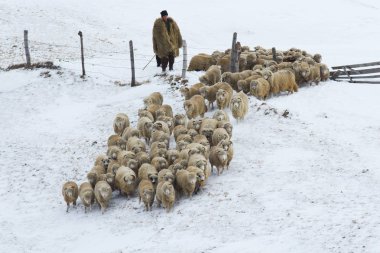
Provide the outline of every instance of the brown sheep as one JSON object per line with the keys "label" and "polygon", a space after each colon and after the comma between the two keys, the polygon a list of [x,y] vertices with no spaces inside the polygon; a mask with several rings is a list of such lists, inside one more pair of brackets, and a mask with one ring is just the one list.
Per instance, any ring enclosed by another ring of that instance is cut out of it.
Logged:
{"label": "brown sheep", "polygon": [[250,86],[250,94],[254,96],[261,100],[263,100],[267,99],[271,91],[274,94],[278,94],[279,92],[279,88],[277,83],[272,84],[275,86],[271,87],[269,82],[265,79],[263,78],[259,78],[259,79],[251,81]]}
{"label": "brown sheep", "polygon": [[85,213],[87,213],[87,208],[90,208],[91,211],[91,205],[94,204],[95,198],[94,192],[92,187],[90,183],[89,182],[85,182],[81,184],[79,188],[79,196],[81,200],[81,201],[85,207]]}
{"label": "brown sheep", "polygon": [[146,151],[146,146],[144,142],[140,139],[136,137],[132,137],[128,139],[127,144],[127,151],[131,151],[135,153],[135,154],[141,151]]}
{"label": "brown sheep", "polygon": [[70,204],[71,203],[73,203],[74,206],[76,206],[76,202],[78,197],[78,187],[76,183],[72,181],[65,182],[62,188],[62,194],[66,203],[67,203],[67,207],[66,212],[68,212]]}
{"label": "brown sheep", "polygon": [[320,64],[320,73],[321,81],[327,81],[329,79],[330,73],[330,72],[326,64]]}
{"label": "brown sheep", "polygon": [[189,120],[189,121],[187,125],[187,129],[189,130],[192,129],[196,130],[198,133],[200,130],[203,119],[201,118],[197,118],[199,119],[195,119]]}
{"label": "brown sheep", "polygon": [[210,153],[210,158],[209,158],[212,170],[213,170],[214,165],[217,169],[218,176],[222,173],[223,173],[224,168],[228,167],[227,166],[227,151],[226,151],[222,148],[215,146],[216,147],[212,147]]}
{"label": "brown sheep", "polygon": [[216,128],[213,133],[212,138],[212,146],[216,146],[221,140],[229,140],[230,138],[230,137],[227,132],[224,128]]}
{"label": "brown sheep", "polygon": [[161,93],[159,92],[153,92],[147,97],[143,99],[144,104],[146,108],[153,104],[161,106],[163,103],[163,97]]}
{"label": "brown sheep", "polygon": [[177,125],[182,125],[186,126],[187,122],[187,119],[185,114],[176,114],[174,117],[174,127],[179,126]]}
{"label": "brown sheep", "polygon": [[204,75],[200,76],[199,79],[200,82],[205,84],[209,86],[213,85],[216,83],[221,81],[221,71],[220,66],[216,65],[211,65],[207,70]]}
{"label": "brown sheep", "polygon": [[260,74],[256,74],[252,75],[245,79],[241,80],[240,79],[237,83],[237,91],[242,91],[247,94],[248,93],[250,92],[250,84],[252,80],[257,80],[257,79],[262,77],[261,72]]}
{"label": "brown sheep", "polygon": [[173,186],[172,183],[171,183],[167,181],[162,181],[157,185],[156,198],[158,207],[160,207],[162,203],[163,207],[167,210],[168,213],[173,208],[175,200],[175,191]]}
{"label": "brown sheep", "polygon": [[167,146],[167,149],[169,146],[170,136],[169,134],[162,131],[154,130],[152,130],[151,143],[158,142],[165,142]]}
{"label": "brown sheep", "polygon": [[314,82],[317,86],[321,80],[321,73],[320,66],[321,65],[317,64],[315,65],[310,66],[310,72],[309,76],[305,77],[305,78],[310,85]]}
{"label": "brown sheep", "polygon": [[98,179],[101,174],[105,174],[106,172],[105,168],[102,166],[94,166],[87,174],[87,178],[91,185],[94,187],[98,180]]}
{"label": "brown sheep", "polygon": [[227,83],[223,82],[219,82],[211,86],[202,87],[200,90],[201,95],[206,99],[207,99],[209,103],[208,107],[210,108],[214,108],[213,104],[216,100],[216,94],[219,89],[222,89],[228,91],[229,93],[231,89],[232,90],[230,85]]}
{"label": "brown sheep", "polygon": [[107,143],[108,147],[113,146],[118,146],[120,149],[125,150],[126,148],[126,142],[121,136],[117,135],[111,135],[108,139]]}
{"label": "brown sheep", "polygon": [[220,121],[219,123],[218,121],[217,128],[222,128],[226,129],[226,130],[230,137],[232,137],[233,128],[232,124],[228,121]]}
{"label": "brown sheep", "polygon": [[178,159],[179,155],[179,151],[178,150],[170,149],[172,150],[168,150],[167,153],[167,158],[168,164],[169,166],[173,164],[176,159]]}
{"label": "brown sheep", "polygon": [[136,173],[130,168],[123,166],[122,166],[117,170],[115,178],[115,188],[119,190],[120,194],[124,194],[127,195],[128,199],[134,194],[136,187],[137,182]]}
{"label": "brown sheep", "polygon": [[156,118],[161,117],[159,116],[164,116],[168,117],[173,118],[173,111],[171,106],[167,104],[164,104],[159,107],[159,108],[156,112]]}
{"label": "brown sheep", "polygon": [[123,151],[117,146],[110,146],[109,148],[108,146],[107,155],[110,159],[116,160],[118,156],[119,152]]}
{"label": "brown sheep", "polygon": [[187,170],[196,174],[197,178],[196,185],[194,191],[194,193],[198,193],[205,185],[206,180],[204,171],[203,171],[197,167],[193,166],[189,166],[186,170]]}
{"label": "brown sheep", "polygon": [[193,56],[190,61],[189,66],[187,70],[190,71],[206,71],[212,64],[213,66],[213,57],[209,55],[205,54],[200,54]]}
{"label": "brown sheep", "polygon": [[120,164],[115,162],[115,163],[110,164],[107,168],[107,173],[111,173],[115,175],[116,175],[116,173],[118,169],[121,165]]}
{"label": "brown sheep", "polygon": [[112,173],[108,173],[100,175],[98,182],[99,181],[105,181],[110,185],[112,190],[115,190],[115,175]]}
{"label": "brown sheep", "polygon": [[264,70],[263,73],[264,78],[268,81],[271,86],[272,87],[278,84],[280,91],[288,91],[288,93],[298,92],[298,86],[295,80],[295,76],[293,72],[289,70],[281,70],[277,72],[273,73],[270,71]]}
{"label": "brown sheep", "polygon": [[169,129],[169,135],[171,135],[173,131],[174,127],[174,125],[173,118],[165,116],[159,116],[158,118],[157,116],[157,121],[160,121],[166,123]]}
{"label": "brown sheep", "polygon": [[152,104],[150,105],[145,109],[153,116],[154,121],[153,119],[153,123],[156,119],[156,111],[158,111],[160,109],[161,105],[153,104]]}
{"label": "brown sheep", "polygon": [[153,122],[147,117],[141,117],[138,119],[137,126],[139,133],[139,138],[144,138],[147,144],[149,144],[150,141],[153,124]]}
{"label": "brown sheep", "polygon": [[227,140],[223,140],[219,143],[218,143],[217,147],[222,148],[226,151],[227,151],[227,168],[228,170],[231,161],[232,161],[234,153],[233,146],[233,145],[232,141]]}
{"label": "brown sheep", "polygon": [[207,111],[207,107],[206,107],[204,98],[200,95],[196,95],[184,102],[184,108],[186,112],[187,117],[190,119],[195,118],[198,116],[204,117],[204,115]]}
{"label": "brown sheep", "polygon": [[196,173],[185,170],[178,170],[176,174],[176,184],[178,191],[191,198],[196,186],[197,178],[197,177]]}
{"label": "brown sheep", "polygon": [[187,141],[185,142],[191,143],[192,141],[192,137],[188,134],[182,134],[178,136],[176,140],[176,142],[183,141]]}
{"label": "brown sheep", "polygon": [[205,136],[206,136],[210,143],[212,143],[212,135],[215,129],[217,128],[218,122],[216,119],[210,119],[206,118],[204,119],[203,119],[199,133]]}
{"label": "brown sheep", "polygon": [[188,162],[188,166],[194,166],[200,168],[205,173],[206,179],[208,178],[210,174],[207,161],[204,155],[200,154],[194,154],[190,156]]}
{"label": "brown sheep", "polygon": [[138,186],[139,200],[139,202],[140,204],[142,199],[145,206],[145,211],[152,211],[152,207],[154,200],[155,194],[155,190],[153,185],[150,180],[141,180]]}
{"label": "brown sheep", "polygon": [[173,133],[175,141],[177,141],[178,136],[182,135],[183,134],[187,134],[188,130],[186,126],[183,125],[179,125],[177,126],[173,129]]}
{"label": "brown sheep", "polygon": [[97,201],[101,207],[102,214],[104,214],[105,211],[108,206],[109,200],[111,199],[112,195],[112,190],[109,184],[105,181],[100,181],[96,183],[94,190],[94,194]]}
{"label": "brown sheep", "polygon": [[127,127],[124,131],[122,135],[122,138],[126,141],[128,141],[129,138],[134,137],[140,137],[140,134],[138,129],[133,127]]}
{"label": "brown sheep", "polygon": [[166,159],[162,157],[155,157],[151,160],[151,164],[155,167],[158,172],[159,172],[163,169],[167,169],[168,167],[168,163]]}
{"label": "brown sheep", "polygon": [[158,183],[159,183],[163,181],[167,181],[171,183],[174,183],[175,177],[172,171],[168,169],[165,169],[161,170],[158,174]]}
{"label": "brown sheep", "polygon": [[144,152],[140,152],[136,154],[136,159],[138,162],[138,166],[139,168],[142,164],[146,163],[150,163],[150,157],[148,153]]}
{"label": "brown sheep", "polygon": [[196,135],[200,134],[194,129],[188,129],[187,135],[191,136],[192,140]]}
{"label": "brown sheep", "polygon": [[230,106],[230,102],[233,94],[232,88],[230,92],[223,89],[219,89],[216,94],[216,98],[217,104],[218,109],[221,110],[229,107]]}
{"label": "brown sheep", "polygon": [[139,109],[138,112],[138,114],[139,118],[144,117],[145,117],[149,118],[152,122],[154,121],[154,117],[153,117],[152,113],[147,110],[143,109]]}
{"label": "brown sheep", "polygon": [[121,136],[125,128],[129,127],[130,126],[130,122],[128,117],[127,114],[123,113],[118,113],[115,118],[113,124],[114,131],[117,135]]}
{"label": "brown sheep", "polygon": [[322,56],[320,54],[316,54],[313,56],[313,60],[317,63],[321,63],[322,59]]}
{"label": "brown sheep", "polygon": [[203,83],[198,83],[186,88],[185,86],[181,87],[180,90],[181,95],[185,97],[185,100],[187,100],[194,96],[195,95],[200,95],[200,88],[204,87],[206,85]]}
{"label": "brown sheep", "polygon": [[170,129],[167,123],[162,121],[158,121],[154,122],[154,123],[152,127],[152,131],[156,130],[157,131],[163,131],[163,132],[168,134],[170,136],[171,134]]}

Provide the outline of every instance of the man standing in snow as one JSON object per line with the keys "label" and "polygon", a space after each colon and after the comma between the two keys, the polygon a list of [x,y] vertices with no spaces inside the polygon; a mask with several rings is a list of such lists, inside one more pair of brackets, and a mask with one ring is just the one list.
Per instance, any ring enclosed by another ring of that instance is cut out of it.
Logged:
{"label": "man standing in snow", "polygon": [[179,55],[179,50],[182,46],[182,37],[178,26],[174,20],[170,17],[168,17],[168,12],[164,9],[161,13],[161,18],[156,19],[154,23],[153,30],[153,50],[156,55],[157,65],[162,67],[162,71],[166,71],[167,66],[169,63],[169,70],[173,70],[174,58]]}

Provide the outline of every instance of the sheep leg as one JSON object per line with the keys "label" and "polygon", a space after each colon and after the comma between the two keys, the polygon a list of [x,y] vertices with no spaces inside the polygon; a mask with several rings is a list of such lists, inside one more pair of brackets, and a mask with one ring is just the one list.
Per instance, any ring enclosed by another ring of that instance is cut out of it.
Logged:
{"label": "sheep leg", "polygon": [[74,200],[73,205],[76,206],[76,201],[75,202]]}
{"label": "sheep leg", "polygon": [[69,207],[69,203],[67,203],[67,207],[66,211],[68,214]]}
{"label": "sheep leg", "polygon": [[85,213],[87,213],[87,207],[85,205]]}

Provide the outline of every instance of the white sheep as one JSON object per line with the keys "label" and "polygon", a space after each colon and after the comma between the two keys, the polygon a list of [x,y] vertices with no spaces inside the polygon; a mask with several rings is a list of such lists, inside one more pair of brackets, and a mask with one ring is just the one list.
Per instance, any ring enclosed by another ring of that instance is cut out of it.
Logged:
{"label": "white sheep", "polygon": [[248,97],[244,92],[240,91],[241,92],[237,93],[232,97],[231,102],[231,106],[232,116],[237,120],[243,120],[247,113],[248,113],[249,103]]}

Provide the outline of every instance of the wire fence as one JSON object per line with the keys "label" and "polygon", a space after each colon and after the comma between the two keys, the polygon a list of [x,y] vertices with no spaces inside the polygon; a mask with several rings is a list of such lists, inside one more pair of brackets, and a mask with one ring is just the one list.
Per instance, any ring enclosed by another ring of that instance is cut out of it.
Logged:
{"label": "wire fence", "polygon": [[[102,48],[96,48],[89,46],[94,41],[86,39],[84,51],[86,72],[93,74],[98,74],[111,79],[121,79],[115,75],[123,77],[129,76],[126,71],[122,72],[119,70],[124,70],[132,71],[131,62],[131,52],[125,48],[122,50],[113,49],[109,50]],[[80,64],[81,59],[80,50],[80,45],[65,44],[55,43],[48,41],[28,40],[29,47],[32,54],[32,60],[45,61],[53,59],[62,62],[68,62],[73,63],[78,62],[78,68],[71,66],[65,66],[62,68],[79,74],[82,70]],[[158,73],[144,75],[145,67],[153,60],[154,56],[153,51],[151,55],[137,52],[137,50],[133,50],[134,60],[135,64],[134,70],[138,71],[136,78],[141,80],[153,78]],[[10,66],[22,62],[26,62],[26,58],[23,50],[25,45],[23,40],[22,46],[12,45],[11,49],[7,52],[0,49],[0,53],[2,53],[2,60],[8,62]],[[186,47],[196,54],[191,54],[187,53],[187,57],[191,58],[204,49],[211,53],[216,50],[212,48],[200,47]],[[12,44],[18,44],[17,42],[21,40],[21,36],[11,36],[9,37],[13,40]],[[180,60],[174,63],[174,67],[182,69],[184,61]],[[192,76],[197,76],[197,74],[190,72],[185,72]],[[102,71],[102,69],[112,69],[117,71]]]}

